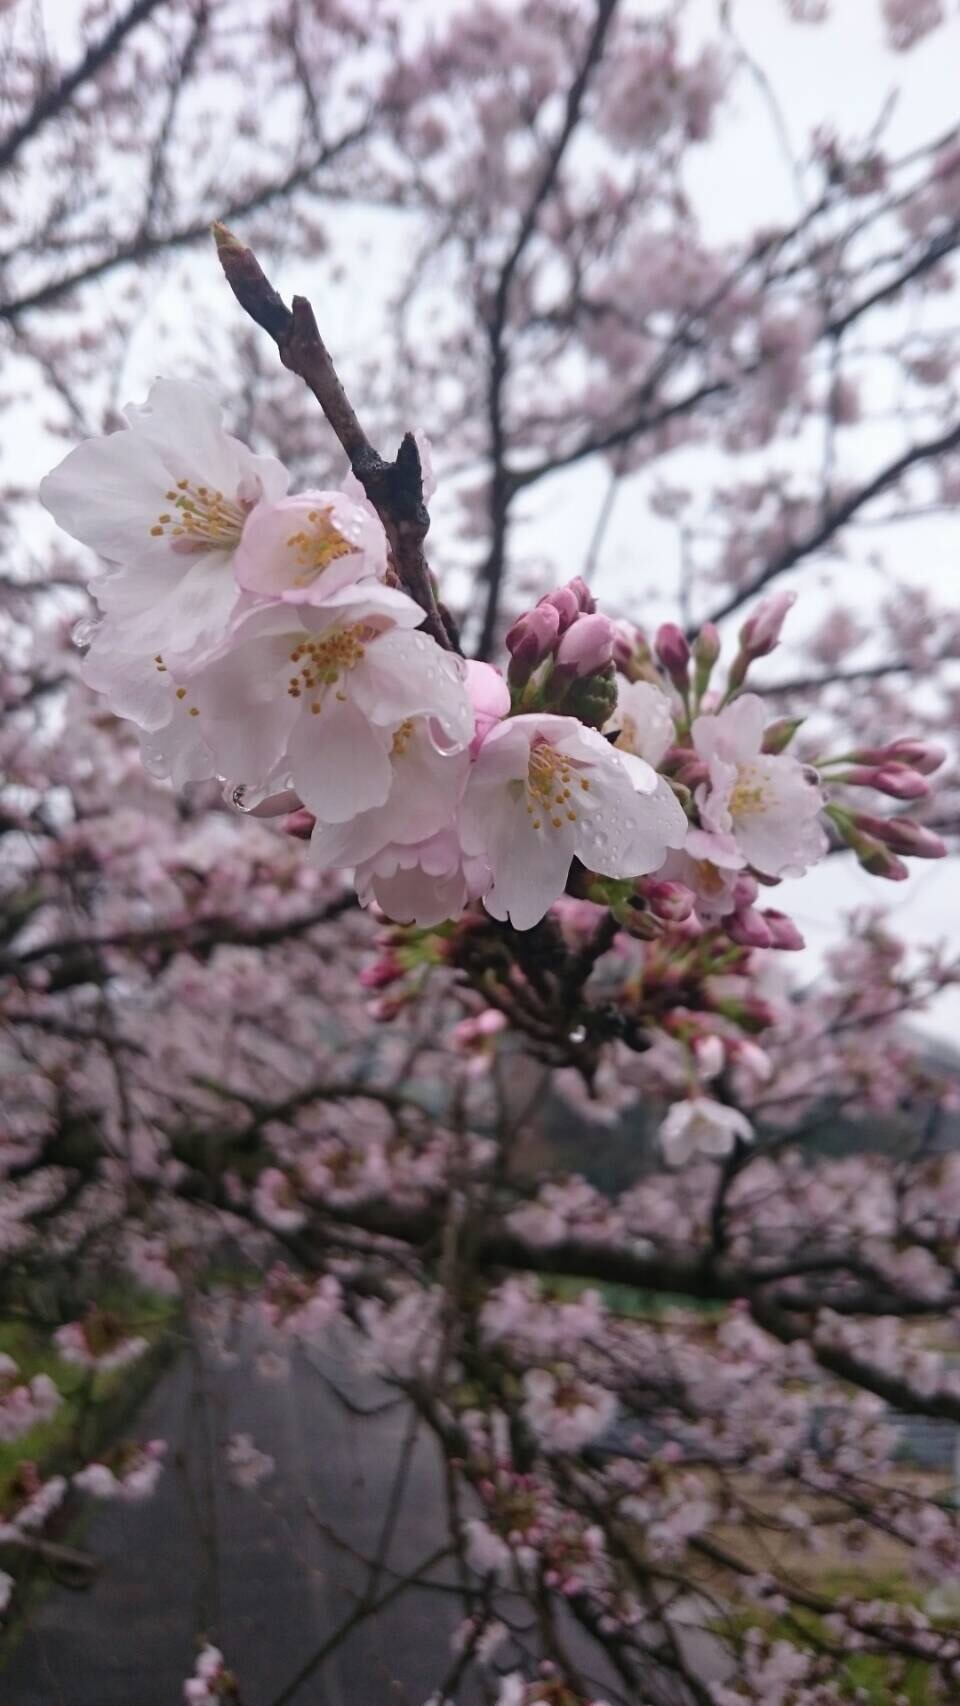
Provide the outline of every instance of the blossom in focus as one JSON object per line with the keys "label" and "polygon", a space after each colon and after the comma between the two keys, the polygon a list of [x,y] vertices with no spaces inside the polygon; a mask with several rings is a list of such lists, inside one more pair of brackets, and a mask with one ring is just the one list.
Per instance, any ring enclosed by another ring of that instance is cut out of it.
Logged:
{"label": "blossom in focus", "polygon": [[365,498],[356,499],[341,490],[326,490],[283,497],[275,503],[259,505],[246,525],[235,561],[236,580],[243,589],[261,598],[281,598],[294,603],[320,603],[333,591],[366,578],[383,579],[387,564],[386,536],[379,518]]}
{"label": "blossom in focus", "polygon": [[771,756],[762,752],[765,713],[761,698],[747,693],[715,715],[703,715],[693,721],[692,742],[699,757],[709,765],[709,781],[697,790],[697,802],[704,829],[721,837],[732,837],[749,865],[769,876],[798,875],[824,855],[828,842],[818,817],[823,803],[821,791],[810,770],[788,755]]}
{"label": "blossom in focus", "polygon": [[183,691],[221,774],[260,796],[291,786],[320,823],[341,823],[386,802],[393,777],[391,758],[396,738],[409,719],[426,715],[437,731],[437,743],[456,751],[469,745],[475,724],[465,687],[463,660],[441,650],[429,635],[414,631],[424,615],[418,605],[403,593],[370,580],[333,591],[321,605],[295,605],[281,601],[248,611],[237,623],[220,655],[189,681]]}
{"label": "blossom in focus", "polygon": [[707,1097],[700,1096],[674,1102],[660,1128],[658,1139],[667,1163],[678,1167],[698,1155],[714,1158],[723,1157],[731,1151],[738,1139],[748,1143],[753,1137],[752,1125],[743,1113]]}
{"label": "blossom in focus", "polygon": [[354,878],[359,898],[364,905],[374,900],[391,920],[398,923],[413,923],[424,928],[459,918],[469,904],[482,898],[490,887],[491,871],[483,858],[466,854],[455,830],[448,827],[415,844],[391,843],[355,867]]}
{"label": "blossom in focus", "polygon": [[40,497],[61,528],[118,567],[92,584],[104,618],[93,638],[84,666],[88,684],[105,694],[113,710],[149,729],[163,726],[170,712],[165,672],[172,659],[191,661],[221,641],[242,594],[234,573],[236,554],[249,516],[261,500],[276,501],[287,491],[288,475],[277,459],[254,454],[223,429],[221,408],[201,387],[181,381],[157,380],[143,406],[128,405],[124,429],[80,443],[40,484]]}
{"label": "blossom in focus", "polygon": [[466,660],[466,685],[473,708],[475,721],[474,734],[470,749],[473,756],[494,725],[509,713],[511,706],[510,690],[500,672],[491,665],[473,660]]}
{"label": "blossom in focus", "polygon": [[675,727],[668,696],[653,684],[645,681],[629,682],[625,677],[617,676],[617,707],[606,726],[609,731],[618,731],[616,746],[657,767],[675,739]]}
{"label": "blossom in focus", "polygon": [[311,855],[322,868],[334,869],[360,865],[393,844],[416,846],[455,823],[469,768],[467,751],[444,752],[438,748],[430,719],[420,716],[404,719],[393,732],[387,756],[390,783],[382,801],[340,822],[318,820],[311,843]]}
{"label": "blossom in focus", "polygon": [[715,835],[691,825],[683,849],[670,852],[658,874],[661,879],[682,884],[695,895],[697,916],[708,927],[735,910],[745,858],[731,835]]}
{"label": "blossom in focus", "polygon": [[614,750],[600,734],[569,717],[531,714],[508,719],[494,728],[479,750],[467,783],[461,814],[461,836],[465,852],[487,859],[494,882],[484,901],[490,914],[524,930],[535,925],[564,890],[573,858],[578,856],[588,869],[610,877],[635,877],[658,869],[668,848],[681,846],[686,832],[686,817],[667,786],[644,761]]}

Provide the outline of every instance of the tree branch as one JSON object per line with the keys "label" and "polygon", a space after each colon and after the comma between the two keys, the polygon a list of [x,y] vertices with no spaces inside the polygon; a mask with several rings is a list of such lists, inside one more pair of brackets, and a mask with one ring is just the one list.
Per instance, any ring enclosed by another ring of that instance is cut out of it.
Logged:
{"label": "tree branch", "polygon": [[221,221],[213,225],[218,257],[230,287],[244,311],[274,339],[284,366],[304,380],[313,393],[349,460],[353,472],[384,526],[398,579],[425,612],[425,628],[445,650],[459,650],[453,625],[439,606],[423,549],[430,520],[423,499],[422,466],[414,434],[405,434],[395,459],[388,463],[372,446],[344,389],[318,328],[310,302],[295,296],[289,310],[266,276],[251,249],[239,241]]}

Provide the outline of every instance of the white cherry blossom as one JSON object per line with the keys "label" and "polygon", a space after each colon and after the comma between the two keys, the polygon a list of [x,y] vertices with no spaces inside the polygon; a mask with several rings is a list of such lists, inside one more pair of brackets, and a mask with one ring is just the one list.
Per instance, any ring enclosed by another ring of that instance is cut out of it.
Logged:
{"label": "white cherry blossom", "polygon": [[681,846],[686,832],[686,818],[668,786],[646,762],[612,748],[601,734],[568,717],[530,714],[507,719],[494,727],[480,748],[467,783],[461,814],[461,837],[466,853],[485,858],[493,874],[493,886],[485,898],[488,912],[522,930],[534,926],[564,890],[573,858],[578,856],[589,870],[611,877],[635,877],[659,869],[668,848]]}
{"label": "white cherry blossom", "polygon": [[605,1432],[612,1425],[617,1409],[617,1399],[609,1389],[584,1380],[569,1368],[556,1372],[541,1368],[531,1368],[523,1376],[524,1397],[523,1410],[524,1420],[546,1452],[576,1452]]}
{"label": "white cherry blossom", "polygon": [[618,731],[616,743],[618,749],[631,753],[654,767],[659,765],[668,749],[677,738],[668,696],[652,683],[643,681],[631,682],[622,676],[617,676],[617,705],[605,728]]}
{"label": "white cherry blossom", "polygon": [[693,723],[692,736],[696,754],[708,764],[710,781],[697,790],[697,801],[704,828],[714,835],[733,840],[753,868],[769,876],[798,875],[824,855],[828,842],[818,817],[824,801],[814,773],[788,755],[765,755],[762,750],[765,716],[763,701],[756,695],[746,693],[715,715],[700,716]]}
{"label": "white cherry blossom", "polygon": [[159,380],[152,385],[144,406],[128,405],[122,430],[82,442],[41,483],[40,496],[59,525],[116,567],[91,585],[104,617],[92,640],[84,669],[89,685],[106,694],[113,710],[151,729],[163,726],[170,712],[163,671],[171,659],[194,660],[221,640],[242,593],[234,573],[234,559],[249,515],[261,500],[273,502],[285,494],[289,475],[277,459],[255,454],[224,430],[220,406],[201,387],[181,381]]}
{"label": "white cherry blossom", "polygon": [[355,883],[360,900],[365,904],[375,901],[389,918],[399,923],[413,923],[425,928],[459,918],[468,904],[483,897],[490,885],[491,874],[484,858],[465,854],[455,829],[447,828],[414,845],[391,844],[355,868]]}
{"label": "white cherry blossom", "polygon": [[392,753],[410,718],[428,717],[435,745],[455,751],[466,747],[473,735],[473,715],[464,684],[464,661],[440,649],[430,635],[414,631],[423,616],[418,604],[401,592],[370,580],[333,591],[322,605],[293,605],[281,600],[242,613],[220,655],[179,688],[215,761],[218,774],[245,789],[245,805],[290,786],[321,823],[341,823],[386,802],[393,779]]}
{"label": "white cherry blossom", "polygon": [[753,1138],[753,1127],[741,1111],[704,1096],[698,1096],[674,1102],[660,1128],[659,1141],[666,1161],[673,1166],[683,1165],[696,1154],[717,1159],[731,1152],[738,1138],[748,1143]]}
{"label": "white cherry blossom", "polygon": [[262,503],[248,520],[234,565],[239,586],[259,597],[282,598],[295,603],[323,603],[333,590],[368,577],[383,579],[387,564],[387,543],[383,526],[372,507],[361,494],[359,499],[341,490],[323,490],[284,497],[274,503]]}

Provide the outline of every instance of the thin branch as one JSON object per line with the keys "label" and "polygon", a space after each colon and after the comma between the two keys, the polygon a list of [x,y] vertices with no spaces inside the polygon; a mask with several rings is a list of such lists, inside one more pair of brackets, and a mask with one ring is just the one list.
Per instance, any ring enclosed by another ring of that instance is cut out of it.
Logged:
{"label": "thin branch", "polygon": [[419,450],[412,432],[404,436],[395,459],[388,463],[372,446],[344,389],[318,328],[311,304],[303,297],[294,297],[289,310],[266,276],[251,249],[238,240],[221,221],[213,225],[218,257],[230,287],[244,311],[275,340],[283,365],[304,380],[319,404],[349,460],[352,469],[384,526],[398,579],[425,612],[425,628],[445,650],[459,650],[452,625],[439,606],[423,549],[430,520],[423,499],[422,471]]}
{"label": "thin branch", "polygon": [[734,591],[710,613],[709,620],[717,623],[740,608],[746,601],[803,559],[822,548],[861,508],[891,487],[914,466],[935,459],[960,445],[960,422],[938,437],[915,444],[883,468],[869,481],[827,512],[814,529],[803,538],[788,545],[749,580]]}
{"label": "thin branch", "polygon": [[97,75],[111,59],[126,37],[168,0],[136,0],[127,12],[118,17],[99,42],[91,44],[83,58],[53,86],[40,95],[29,112],[0,142],[0,171],[9,168],[22,146],[67,105],[79,88]]}

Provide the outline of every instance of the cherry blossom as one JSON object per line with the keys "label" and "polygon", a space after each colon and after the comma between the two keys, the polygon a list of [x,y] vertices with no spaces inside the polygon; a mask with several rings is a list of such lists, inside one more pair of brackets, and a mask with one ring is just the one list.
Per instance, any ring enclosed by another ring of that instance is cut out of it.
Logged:
{"label": "cherry blossom", "polygon": [[715,836],[731,838],[749,863],[768,876],[799,874],[824,855],[828,842],[818,819],[824,801],[815,777],[800,763],[788,755],[770,756],[763,754],[764,716],[763,702],[756,694],[745,694],[715,715],[699,716],[692,725],[694,750],[709,766],[709,781],[696,793],[704,828]]}
{"label": "cherry blossom", "polygon": [[629,681],[623,677],[617,677],[617,707],[607,725],[608,730],[617,730],[616,747],[632,753],[656,768],[675,739],[675,727],[668,697],[660,688],[647,681]]}
{"label": "cherry blossom", "polygon": [[573,857],[580,857],[589,868],[614,877],[635,877],[659,868],[668,847],[682,845],[687,821],[669,789],[645,762],[615,751],[595,732],[566,717],[525,715],[512,718],[494,728],[481,746],[468,780],[460,818],[464,851],[488,860],[494,882],[484,901],[488,911],[524,930],[534,926],[564,889]]}
{"label": "cherry blossom", "polygon": [[406,594],[370,581],[324,593],[323,605],[275,603],[240,616],[221,655],[204,667],[183,691],[221,774],[242,787],[252,800],[290,784],[320,822],[338,824],[385,803],[393,780],[391,755],[407,721],[428,716],[440,731],[436,744],[453,749],[466,747],[473,735],[473,719],[460,660],[444,655],[427,635],[414,631],[423,614]]}
{"label": "cherry blossom", "polygon": [[670,1165],[679,1166],[699,1154],[711,1157],[723,1157],[731,1151],[737,1141],[749,1142],[754,1134],[749,1121],[739,1109],[700,1096],[674,1102],[660,1129],[659,1139],[665,1158]]}
{"label": "cherry blossom", "polygon": [[90,685],[105,693],[113,709],[151,729],[164,725],[170,712],[163,672],[174,661],[199,657],[220,641],[242,595],[234,573],[236,556],[248,517],[262,499],[278,500],[287,488],[287,473],[275,458],[255,455],[223,429],[220,407],[201,387],[177,380],[157,380],[144,404],[127,406],[124,429],[80,444],[42,483],[40,496],[62,528],[117,567],[92,583],[104,619],[92,638],[85,671]]}

